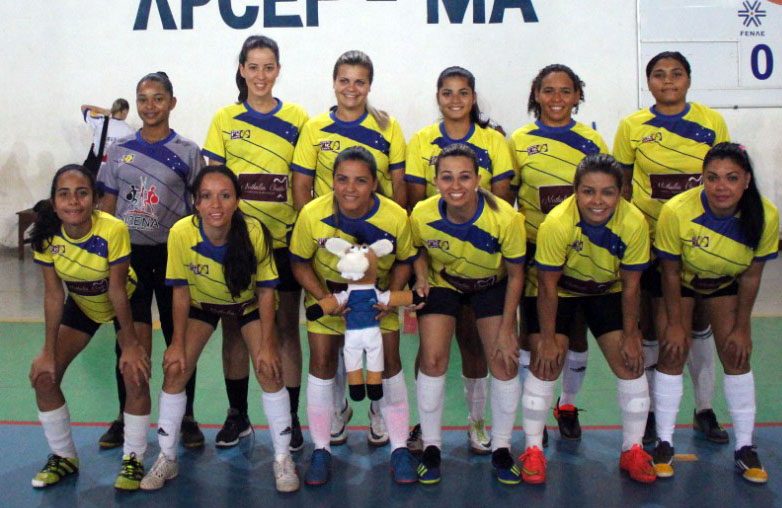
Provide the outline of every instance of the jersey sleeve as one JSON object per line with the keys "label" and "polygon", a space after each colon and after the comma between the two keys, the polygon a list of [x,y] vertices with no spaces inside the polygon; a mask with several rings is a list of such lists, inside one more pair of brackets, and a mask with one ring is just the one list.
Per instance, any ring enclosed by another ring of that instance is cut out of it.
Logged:
{"label": "jersey sleeve", "polygon": [[406,216],[400,223],[398,229],[396,237],[396,260],[401,262],[410,263],[414,261],[417,256],[417,250],[413,245],[410,222]]}
{"label": "jersey sleeve", "polygon": [[101,167],[98,173],[96,184],[99,190],[116,196],[119,191],[119,183],[117,177],[117,167],[119,163],[116,155],[118,150],[117,143],[114,143],[108,147],[106,162]]}
{"label": "jersey sleeve", "polygon": [[314,138],[314,124],[309,120],[303,127],[295,148],[292,162],[290,166],[291,170],[314,178],[317,161],[318,147],[315,143]]}
{"label": "jersey sleeve", "polygon": [[673,209],[669,204],[670,202],[663,205],[656,226],[654,245],[655,251],[659,257],[663,259],[678,260],[682,253],[678,219]]}
{"label": "jersey sleeve", "polygon": [[264,287],[275,288],[279,283],[279,277],[272,253],[272,246],[267,244],[260,224],[257,229],[257,235],[254,242],[255,248],[255,252],[258,262],[256,270],[256,287],[260,288]]}
{"label": "jersey sleeve", "polygon": [[84,116],[85,122],[89,125],[94,129],[101,128],[102,130],[104,119],[104,115],[96,113],[91,109],[87,108],[84,112]]}
{"label": "jersey sleeve", "polygon": [[604,154],[610,154],[610,152],[606,143],[602,136],[598,133],[597,133],[595,141],[599,149],[599,153]]}
{"label": "jersey sleeve", "polygon": [[505,261],[513,263],[524,263],[526,254],[526,232],[524,215],[520,212],[514,210],[508,223],[501,239],[501,251]]}
{"label": "jersey sleeve", "polygon": [[418,218],[416,212],[418,205],[416,205],[411,214],[409,219],[411,236],[411,240],[412,244],[416,249],[424,247],[423,242],[421,237],[420,226]]}
{"label": "jersey sleeve", "polygon": [[626,270],[641,271],[645,269],[649,266],[650,254],[650,244],[648,224],[642,216],[630,229],[628,238],[626,241],[626,249],[620,263],[620,268]]}
{"label": "jersey sleeve", "polygon": [[755,252],[754,261],[765,261],[774,259],[778,256],[779,234],[779,214],[776,208],[772,206],[766,205],[764,227],[760,242]]}
{"label": "jersey sleeve", "polygon": [[33,259],[36,263],[47,266],[53,266],[53,258],[51,252],[50,245],[50,240],[44,242],[43,252],[39,252],[33,248]]}
{"label": "jersey sleeve", "polygon": [[426,185],[426,169],[429,162],[424,160],[421,151],[420,132],[413,135],[407,148],[405,167],[405,174],[404,178],[406,182],[415,184]]}
{"label": "jersey sleeve", "polygon": [[723,142],[729,142],[730,140],[729,132],[725,121],[722,115],[715,111],[714,110],[715,120],[715,144]]}
{"label": "jersey sleeve", "polygon": [[221,124],[222,124],[222,112],[218,111],[214,116],[209,128],[202,152],[205,157],[220,163],[226,163],[226,158],[225,145],[223,140]]}
{"label": "jersey sleeve", "polygon": [[389,171],[396,170],[405,170],[406,149],[406,145],[403,133],[402,132],[401,127],[396,119],[391,119],[391,135],[389,159]]}
{"label": "jersey sleeve", "polygon": [[109,232],[107,240],[108,246],[108,264],[112,265],[128,261],[130,256],[130,235],[126,224],[121,221],[115,221]]}
{"label": "jersey sleeve", "polygon": [[316,254],[317,245],[312,235],[308,209],[308,204],[302,209],[296,222],[292,233],[289,250],[291,255],[295,261],[304,262],[308,262]]}
{"label": "jersey sleeve", "polygon": [[510,179],[512,183],[515,176],[514,167],[511,154],[510,147],[506,139],[497,131],[489,127],[492,132],[492,173],[491,182],[492,184],[505,179]]}
{"label": "jersey sleeve", "polygon": [[566,261],[568,239],[566,229],[566,225],[560,221],[552,220],[550,215],[540,226],[537,236],[537,245],[535,257],[536,264],[539,270],[548,271],[561,271]]}
{"label": "jersey sleeve", "polygon": [[613,147],[613,156],[619,163],[628,166],[634,165],[635,160],[635,150],[631,144],[630,135],[631,137],[630,129],[631,131],[630,125],[626,119],[622,119],[619,124],[615,137]]}
{"label": "jersey sleeve", "polygon": [[188,285],[187,276],[184,259],[184,255],[186,251],[186,247],[181,229],[177,228],[172,228],[169,234],[169,238],[167,244],[167,254],[166,277],[165,284],[169,286],[177,286]]}
{"label": "jersey sleeve", "polygon": [[187,186],[189,192],[197,176],[205,165],[204,160],[197,146],[195,146],[195,149],[192,154],[191,158],[190,167],[190,171],[187,177]]}

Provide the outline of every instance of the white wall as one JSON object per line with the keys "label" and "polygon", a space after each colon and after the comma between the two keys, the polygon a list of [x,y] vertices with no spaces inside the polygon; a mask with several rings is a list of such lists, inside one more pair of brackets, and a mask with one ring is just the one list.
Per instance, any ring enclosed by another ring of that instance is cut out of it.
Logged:
{"label": "white wall", "polygon": [[[82,121],[78,105],[90,102],[108,107],[116,97],[125,97],[133,104],[135,83],[145,73],[164,69],[172,79],[179,102],[170,122],[175,130],[201,144],[214,111],[236,99],[234,77],[238,52],[245,37],[259,32],[275,38],[281,47],[282,72],[274,94],[286,101],[299,102],[314,116],[334,103],[330,74],[336,57],[347,49],[363,49],[374,59],[376,69],[371,102],[398,117],[407,137],[436,119],[435,79],[445,66],[460,64],[475,73],[481,107],[510,132],[530,120],[525,110],[530,81],[542,66],[559,61],[573,67],[586,83],[586,101],[576,118],[586,124],[595,121],[610,147],[619,119],[638,108],[636,4],[628,0],[531,0],[540,22],[524,24],[520,8],[507,9],[503,24],[488,24],[494,0],[486,0],[486,24],[472,24],[472,2],[463,24],[451,24],[441,4],[438,24],[427,24],[426,0],[371,1],[337,0],[318,2],[319,27],[263,28],[263,0],[233,0],[233,10],[241,14],[247,6],[261,6],[257,22],[247,30],[230,29],[221,19],[217,0],[194,9],[194,29],[163,30],[154,0],[147,30],[132,30],[140,0],[106,1],[91,0],[25,1],[0,3],[2,91],[0,99],[0,244],[16,245],[16,211],[29,207],[47,194],[52,173],[63,164],[83,160],[91,142],[91,131]],[[782,180],[776,174],[776,161],[782,160],[782,148],[776,143],[782,118],[781,109],[723,110],[733,138],[744,142],[753,154],[764,193],[782,206]],[[277,14],[298,14],[304,19],[306,0],[277,3]],[[181,0],[169,0],[176,24],[181,27]],[[132,106],[129,122],[136,127],[141,124]]]}

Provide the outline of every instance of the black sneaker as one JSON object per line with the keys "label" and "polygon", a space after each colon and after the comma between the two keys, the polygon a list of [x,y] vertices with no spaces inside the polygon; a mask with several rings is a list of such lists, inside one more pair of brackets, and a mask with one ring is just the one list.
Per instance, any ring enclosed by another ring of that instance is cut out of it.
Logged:
{"label": "black sneaker", "polygon": [[516,485],[521,483],[521,472],[514,460],[508,448],[500,448],[492,452],[492,456],[491,463],[495,470],[496,475],[499,482],[508,485]]}
{"label": "black sneaker", "polygon": [[240,438],[248,436],[252,433],[252,428],[247,414],[243,414],[234,408],[229,407],[227,417],[221,429],[216,436],[216,447],[231,447],[237,445]]}
{"label": "black sneaker", "polygon": [[708,441],[719,444],[725,444],[729,442],[729,438],[728,434],[719,424],[713,409],[707,409],[699,412],[694,412],[693,421],[693,427],[696,431],[701,433]]}
{"label": "black sneaker", "polygon": [[116,419],[111,423],[109,428],[99,439],[99,447],[102,449],[112,449],[123,445],[124,441],[124,422],[120,419]]}
{"label": "black sneaker", "polygon": [[674,476],[674,471],[672,464],[674,453],[674,448],[666,441],[658,441],[658,442],[652,454],[653,463],[656,476],[659,478],[668,478]]}
{"label": "black sneaker", "polygon": [[423,451],[422,431],[421,430],[420,424],[416,424],[412,429],[409,434],[407,441],[407,447],[411,453],[418,455],[422,453]]}
{"label": "black sneaker", "polygon": [[291,452],[295,452],[299,451],[303,448],[304,442],[300,422],[297,414],[292,413],[291,434],[291,439],[289,445],[289,449]]}
{"label": "black sneaker", "polygon": [[654,412],[650,411],[647,416],[647,420],[642,442],[644,446],[648,446],[656,443],[658,437],[656,430],[656,420]]}
{"label": "black sneaker", "polygon": [[569,404],[559,406],[559,398],[553,412],[554,416],[557,421],[561,438],[567,440],[580,440],[582,433],[578,415],[579,409],[573,405]]}
{"label": "black sneaker", "polygon": [[192,415],[185,415],[182,421],[181,428],[181,443],[187,448],[198,448],[204,446],[205,440],[203,433],[202,433]]}
{"label": "black sneaker", "polygon": [[548,434],[547,429],[545,426],[543,432],[543,437],[542,444],[544,448],[547,448],[549,444],[549,438]]}
{"label": "black sneaker", "polygon": [[742,475],[743,478],[754,483],[766,483],[768,479],[768,474],[763,468],[759,459],[755,446],[745,446],[734,452],[734,458],[737,469]]}
{"label": "black sneaker", "polygon": [[441,455],[440,450],[437,446],[429,445],[424,451],[420,462],[417,469],[419,483],[426,484],[431,484],[438,483],[441,478],[440,468],[441,460]]}

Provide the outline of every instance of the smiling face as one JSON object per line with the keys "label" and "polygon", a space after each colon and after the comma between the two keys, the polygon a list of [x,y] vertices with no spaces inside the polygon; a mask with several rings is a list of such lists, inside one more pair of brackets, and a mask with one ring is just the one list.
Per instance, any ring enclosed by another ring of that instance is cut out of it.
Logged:
{"label": "smiling face", "polygon": [[230,228],[230,224],[234,213],[237,209],[239,202],[233,182],[227,176],[217,173],[209,173],[204,176],[199,187],[195,207],[206,228],[211,228],[215,230],[225,231]]}
{"label": "smiling face", "polygon": [[352,218],[360,218],[367,214],[374,205],[373,194],[377,187],[377,182],[366,163],[358,160],[346,160],[341,162],[334,171],[333,184],[334,194],[341,212],[345,215]]}
{"label": "smiling face", "polygon": [[615,177],[608,173],[593,171],[583,175],[579,184],[575,191],[577,205],[581,216],[588,224],[596,226],[606,223],[615,211],[620,199],[620,190]]}
{"label": "smiling face", "polygon": [[548,74],[542,79],[540,89],[535,92],[535,99],[541,108],[539,120],[545,125],[553,127],[567,126],[571,121],[571,116],[573,108],[578,105],[581,98],[580,93],[576,91],[572,80],[566,72],[555,71]]}
{"label": "smiling face", "polygon": [[143,128],[151,128],[155,127],[168,126],[169,116],[176,104],[176,98],[167,92],[163,84],[152,80],[148,80],[141,83],[138,88],[136,98],[136,104],[139,116],[143,123]]}
{"label": "smiling face", "polygon": [[480,181],[472,160],[462,155],[445,157],[439,160],[437,173],[435,177],[435,184],[448,207],[460,208],[472,205],[477,202],[477,191]]}
{"label": "smiling face", "polygon": [[367,98],[371,88],[369,70],[363,66],[343,64],[339,66],[334,84],[334,91],[339,109],[347,111],[359,111],[363,112],[366,108]]}
{"label": "smiling face", "polygon": [[89,179],[79,171],[71,170],[63,173],[59,176],[55,186],[53,204],[55,212],[70,236],[75,237],[80,237],[88,231],[91,226],[91,218],[94,206],[94,196]]}
{"label": "smiling face", "polygon": [[739,202],[751,179],[751,174],[731,159],[712,159],[704,169],[703,174],[703,183],[709,207],[714,214],[720,216],[731,216],[735,214]]}
{"label": "smiling face", "polygon": [[662,58],[653,67],[647,82],[650,91],[654,97],[658,106],[669,107],[684,107],[686,100],[686,95],[691,83],[691,81],[683,64],[676,59],[672,58]]}
{"label": "smiling face", "polygon": [[261,100],[267,99],[271,97],[273,88],[280,71],[280,66],[276,59],[274,52],[268,48],[257,48],[248,51],[245,63],[239,65],[240,74],[244,78],[248,88],[248,94],[250,98]]}
{"label": "smiling face", "polygon": [[444,119],[455,121],[461,121],[469,117],[470,112],[477,99],[476,95],[470,86],[466,78],[459,76],[452,76],[454,77],[444,78],[442,86],[438,89],[437,96],[437,100],[439,108]]}

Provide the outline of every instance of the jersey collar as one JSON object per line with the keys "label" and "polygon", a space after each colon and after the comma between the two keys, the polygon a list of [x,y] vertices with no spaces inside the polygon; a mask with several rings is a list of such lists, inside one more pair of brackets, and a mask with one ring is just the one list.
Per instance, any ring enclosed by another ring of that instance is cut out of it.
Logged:
{"label": "jersey collar", "polygon": [[535,123],[539,129],[544,130],[550,132],[565,132],[571,130],[576,124],[576,122],[573,118],[568,125],[557,127],[544,125],[538,118]]}
{"label": "jersey collar", "polygon": [[340,125],[348,127],[352,127],[360,125],[366,118],[368,114],[368,111],[366,111],[357,119],[353,121],[349,122],[343,121],[339,119],[336,115],[336,107],[328,113],[330,117],[335,123]]}
{"label": "jersey collar", "polygon": [[267,113],[263,113],[256,110],[252,108],[246,99],[243,104],[244,106],[250,114],[258,116],[262,118],[267,118],[275,115],[279,112],[283,105],[283,101],[276,97],[273,98],[277,101],[277,104],[272,110]]}
{"label": "jersey collar", "polygon": [[[370,209],[364,216],[357,218],[351,218],[339,211],[340,220],[353,221],[357,222],[360,221],[365,221],[371,218],[376,213],[379,208],[380,203],[379,199],[376,194],[373,194],[373,198],[374,202],[373,205]],[[337,200],[335,197],[333,199]]]}
{"label": "jersey collar", "polygon": [[691,110],[691,105],[688,101],[685,106],[684,110],[678,114],[672,115],[666,115],[658,112],[656,106],[652,105],[649,109],[652,114],[659,117],[667,119],[678,119],[683,117]]}
{"label": "jersey collar", "polygon": [[464,227],[468,227],[475,223],[482,213],[484,208],[485,200],[482,194],[478,191],[478,205],[472,218],[464,223],[454,223],[447,218],[446,211],[446,202],[441,196],[438,203],[438,210],[443,220],[450,225],[457,228]]}
{"label": "jersey collar", "polygon": [[159,141],[152,143],[145,141],[141,135],[141,128],[136,133],[136,137],[137,141],[147,146],[156,146],[163,145],[169,142],[177,135],[174,129],[170,129],[170,134],[165,138]]}
{"label": "jersey collar", "polygon": [[454,139],[448,136],[443,121],[439,125],[439,129],[442,135],[445,139],[451,143],[463,143],[470,139],[473,135],[475,131],[475,124],[471,122],[470,128],[467,133],[463,138],[459,139]]}

